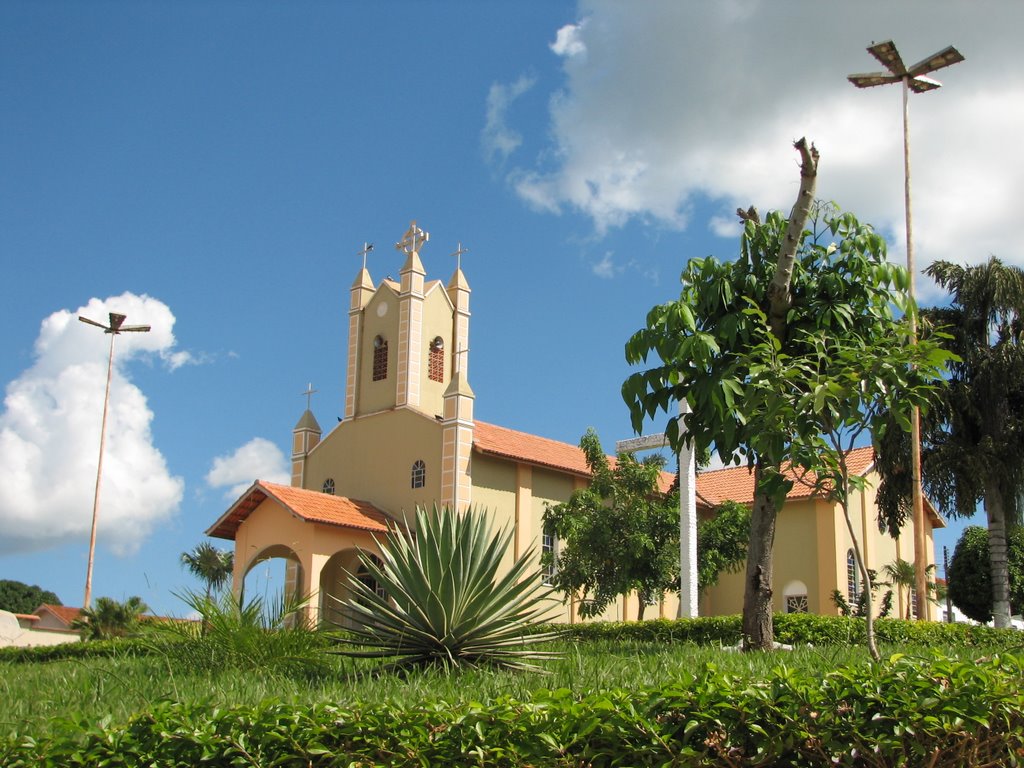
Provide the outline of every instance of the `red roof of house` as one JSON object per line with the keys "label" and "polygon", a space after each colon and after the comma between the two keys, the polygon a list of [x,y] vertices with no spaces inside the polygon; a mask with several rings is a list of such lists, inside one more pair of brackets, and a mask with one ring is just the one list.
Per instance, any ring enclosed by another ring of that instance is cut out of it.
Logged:
{"label": "red roof of house", "polygon": [[[592,476],[584,454],[578,446],[482,422],[476,420],[473,434],[474,448],[482,453],[564,471],[586,478]],[[661,472],[660,485],[662,491],[667,491],[674,481],[675,473]],[[615,466],[615,457],[609,455],[610,466]]]}
{"label": "red roof of house", "polygon": [[303,521],[371,531],[377,533],[386,533],[389,527],[390,518],[369,502],[258,480],[249,489],[217,522],[206,531],[207,535],[233,540],[239,525],[267,498],[275,500],[293,515]]}
{"label": "red roof of house", "polygon": [[[747,504],[753,502],[754,488],[754,473],[745,465],[703,472],[698,475],[697,490],[699,497],[710,506],[716,506],[726,500]],[[815,473],[799,473],[790,468],[783,472],[794,484],[786,499],[810,498],[815,495],[814,487],[816,480]],[[847,465],[851,476],[862,476],[874,465],[874,453],[871,447],[853,449],[847,455]]]}
{"label": "red roof of house", "polygon": [[34,612],[37,616],[43,611],[47,611],[55,616],[61,622],[69,626],[74,620],[78,618],[82,608],[67,606],[63,606],[47,604],[41,604]]}

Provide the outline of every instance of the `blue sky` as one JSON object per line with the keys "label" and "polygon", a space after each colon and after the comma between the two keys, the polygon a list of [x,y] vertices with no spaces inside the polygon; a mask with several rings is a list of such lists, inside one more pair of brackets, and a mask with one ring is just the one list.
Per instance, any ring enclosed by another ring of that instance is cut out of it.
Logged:
{"label": "blue sky", "polygon": [[[840,5],[796,2],[663,3],[563,2],[294,2],[12,2],[0,4],[0,248],[4,279],[0,340],[0,577],[41,584],[70,604],[81,604],[106,358],[106,336],[74,319],[119,310],[154,332],[118,338],[93,594],[141,597],[159,613],[184,610],[170,592],[195,585],[177,563],[230,503],[235,486],[283,473],[290,432],[305,407],[304,388],[312,381],[316,417],[328,429],[342,409],[347,298],[364,240],[377,244],[368,264],[374,280],[398,273],[400,255],[391,248],[414,218],[432,237],[421,254],[429,277],[448,280],[460,241],[472,293],[471,376],[479,419],[571,442],[593,425],[608,446],[631,433],[618,388],[627,374],[622,345],[653,305],[676,297],[678,274],[688,257],[736,253],[735,207],[787,208],[798,183],[792,140],[806,134],[822,151],[818,195],[837,201],[886,233],[894,260],[904,259],[899,88],[855,91],[845,75],[879,68],[863,48],[891,36],[911,63],[953,42],[968,60],[937,75],[947,87],[912,100],[917,260],[977,261],[993,253],[1014,264],[1024,262],[1012,225],[1024,180],[1024,75],[1015,34],[1024,24],[1022,6],[1008,2]],[[931,287],[918,280],[926,304]]]}

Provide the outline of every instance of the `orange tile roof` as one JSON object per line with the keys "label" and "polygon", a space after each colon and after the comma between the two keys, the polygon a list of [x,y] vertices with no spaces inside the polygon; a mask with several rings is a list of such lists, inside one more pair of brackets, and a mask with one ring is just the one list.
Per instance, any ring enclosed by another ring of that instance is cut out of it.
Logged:
{"label": "orange tile roof", "polygon": [[365,530],[377,533],[386,533],[392,520],[371,503],[299,488],[257,480],[229,510],[212,526],[206,531],[207,535],[233,540],[240,524],[267,498],[275,500],[297,518],[309,522]]}
{"label": "orange tile roof", "polygon": [[[583,452],[578,446],[482,422],[476,420],[473,434],[474,448],[483,453],[568,472],[588,479],[591,475]],[[675,473],[662,471],[659,484],[662,491],[667,491],[674,482]],[[616,457],[608,456],[609,462],[614,467]]]}
{"label": "orange tile roof", "polygon": [[36,609],[35,614],[38,615],[44,610],[49,612],[55,616],[59,621],[70,626],[73,621],[78,618],[81,612],[81,608],[68,606],[62,606],[47,604],[42,604]]}
{"label": "orange tile roof", "polygon": [[[697,480],[697,493],[710,506],[715,506],[726,500],[747,504],[753,502],[754,486],[753,470],[744,465],[699,473]],[[795,484],[786,499],[808,498],[815,495],[814,487],[815,479],[814,473],[800,474],[791,469],[786,469],[783,474]],[[848,468],[852,476],[862,476],[874,465],[874,454],[871,446],[851,450],[847,457]]]}

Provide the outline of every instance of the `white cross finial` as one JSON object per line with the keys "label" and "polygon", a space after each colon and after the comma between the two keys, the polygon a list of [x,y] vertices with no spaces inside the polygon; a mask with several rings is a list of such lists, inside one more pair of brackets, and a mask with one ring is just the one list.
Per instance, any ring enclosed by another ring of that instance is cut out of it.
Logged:
{"label": "white cross finial", "polygon": [[469,252],[469,249],[463,249],[460,240],[457,246],[457,250],[449,255],[455,256],[457,260],[457,270],[461,270],[461,255]]}
{"label": "white cross finial", "polygon": [[306,390],[301,394],[307,396],[307,410],[310,410],[311,406],[311,396],[318,391],[313,389],[311,383],[309,383]]}
{"label": "white cross finial", "polygon": [[368,253],[372,251],[374,247],[373,243],[368,243],[364,241],[364,248],[356,254],[362,256],[362,269],[366,270],[367,258]]}
{"label": "white cross finial", "polygon": [[429,234],[417,226],[416,222],[414,219],[410,224],[409,228],[403,236],[402,240],[395,244],[395,248],[409,255],[415,252],[418,252],[421,245],[429,241]]}

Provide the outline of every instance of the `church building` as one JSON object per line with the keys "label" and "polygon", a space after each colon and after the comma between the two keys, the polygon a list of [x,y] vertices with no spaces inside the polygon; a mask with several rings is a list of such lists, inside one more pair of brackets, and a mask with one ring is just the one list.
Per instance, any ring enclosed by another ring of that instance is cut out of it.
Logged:
{"label": "church building", "polygon": [[[469,383],[470,287],[459,260],[447,284],[427,279],[420,253],[430,236],[413,222],[397,246],[404,259],[399,281],[384,279],[375,285],[364,263],[351,286],[343,418],[326,435],[308,406],[293,428],[290,487],[258,479],[205,533],[234,542],[234,588],[237,595],[250,568],[271,557],[287,560],[287,588],[311,597],[306,614],[311,621],[340,621],[335,598],[346,599],[345,573],[359,574],[358,550],[377,552],[387,528],[412,520],[416,506],[484,507],[493,518],[494,529],[509,526],[514,533],[507,563],[527,551],[557,550],[557,543],[543,534],[541,522],[546,506],[566,501],[574,490],[586,486],[590,474],[581,450],[575,446],[474,419],[475,395]],[[831,590],[853,594],[846,557],[851,544],[838,506],[795,488],[779,519],[776,537],[776,609],[835,614]],[[723,498],[750,502],[753,478],[745,467],[702,473],[697,478],[698,514],[708,515]],[[869,488],[857,501],[869,567],[877,568],[900,557],[913,560],[908,544],[878,534],[872,494]],[[742,605],[742,574],[727,574],[700,598],[700,614],[739,613]],[[610,607],[603,618],[624,619],[637,617],[636,595]],[[562,621],[578,621],[574,604],[552,601],[552,618]],[[677,616],[678,596],[670,595],[648,615]],[[865,449],[858,471],[870,472],[870,449]],[[931,551],[931,528],[943,523],[933,512],[927,532]]]}

